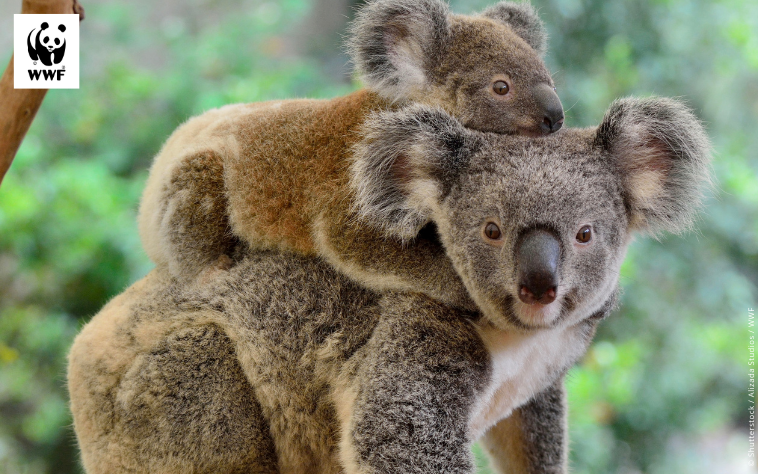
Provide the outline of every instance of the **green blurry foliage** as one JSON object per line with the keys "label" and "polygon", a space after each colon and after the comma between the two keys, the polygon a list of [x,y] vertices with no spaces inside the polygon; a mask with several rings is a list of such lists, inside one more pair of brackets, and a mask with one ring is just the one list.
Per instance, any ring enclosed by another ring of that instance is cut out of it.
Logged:
{"label": "green blurry foliage", "polygon": [[[695,232],[680,237],[640,238],[632,245],[622,270],[623,306],[603,324],[587,357],[568,375],[572,471],[576,473],[706,474],[746,472],[747,308],[756,306],[758,275],[758,135],[752,129],[758,118],[758,4],[750,0],[659,0],[653,1],[533,0],[551,33],[548,61],[567,112],[567,126],[597,125],[610,101],[624,95],[664,95],[684,98],[705,122],[715,144],[714,187]],[[81,90],[50,91],[0,191],[0,473],[80,473],[65,389],[65,354],[79,328],[107,301],[152,268],[141,248],[135,222],[137,204],[152,157],[172,130],[192,115],[229,103],[292,97],[333,97],[358,87],[348,79],[335,80],[335,59],[300,56],[299,33],[312,12],[310,0],[178,2],[98,2],[87,2],[87,19],[82,25]],[[453,10],[468,13],[493,3],[488,0],[452,0]],[[481,473],[489,472],[484,454],[474,447]],[[336,44],[331,56],[342,59]]]}

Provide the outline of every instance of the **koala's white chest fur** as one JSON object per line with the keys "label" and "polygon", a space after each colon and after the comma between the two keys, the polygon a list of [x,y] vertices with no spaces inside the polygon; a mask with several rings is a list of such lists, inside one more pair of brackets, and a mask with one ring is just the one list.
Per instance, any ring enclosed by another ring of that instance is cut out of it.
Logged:
{"label": "koala's white chest fur", "polygon": [[575,327],[544,330],[531,334],[521,334],[514,332],[508,332],[489,326],[477,328],[492,358],[492,375],[488,385],[475,403],[468,423],[472,439],[477,439],[498,422],[508,416],[514,410],[548,387],[562,370],[575,361],[586,349],[586,340]]}

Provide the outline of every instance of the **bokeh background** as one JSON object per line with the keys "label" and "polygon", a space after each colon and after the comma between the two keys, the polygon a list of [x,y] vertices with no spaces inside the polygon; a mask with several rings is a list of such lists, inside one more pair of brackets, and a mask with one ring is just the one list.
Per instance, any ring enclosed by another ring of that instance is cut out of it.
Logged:
{"label": "bokeh background", "polygon": [[[119,1],[88,0],[81,30],[81,89],[50,91],[0,190],[0,473],[81,473],[65,389],[66,352],[78,330],[107,301],[152,268],[140,246],[135,221],[137,205],[151,160],[165,138],[188,117],[227,103],[298,97],[332,97],[358,89],[341,48],[341,36],[358,2],[347,0],[207,0]],[[567,112],[567,126],[596,125],[613,98],[632,94],[674,96],[686,99],[705,123],[715,144],[715,185],[695,232],[658,241],[641,237],[632,246],[622,270],[623,306],[601,328],[592,349],[568,377],[572,471],[576,473],[722,474],[754,472],[748,466],[748,308],[758,306],[758,2],[753,0],[533,0],[550,32],[548,61]],[[11,56],[12,14],[20,11],[20,0],[4,0],[0,6],[0,64],[5,65]],[[491,2],[452,0],[453,11],[463,13],[481,10]],[[482,472],[489,470],[476,448]]]}

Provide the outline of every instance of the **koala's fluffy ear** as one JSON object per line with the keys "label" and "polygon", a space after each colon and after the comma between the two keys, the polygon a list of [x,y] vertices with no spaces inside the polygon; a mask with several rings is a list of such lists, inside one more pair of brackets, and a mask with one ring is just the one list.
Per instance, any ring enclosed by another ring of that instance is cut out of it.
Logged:
{"label": "koala's fluffy ear", "polygon": [[483,11],[481,15],[501,22],[512,28],[514,32],[527,42],[541,57],[546,53],[548,35],[542,21],[537,14],[536,10],[529,3],[515,3],[505,1],[492,6]]}
{"label": "koala's fluffy ear", "polygon": [[470,156],[480,145],[481,141],[475,133],[466,129],[455,119],[441,109],[416,105],[397,112],[382,112],[374,114],[364,125],[363,138],[354,149],[354,161],[351,168],[351,185],[356,195],[355,208],[361,218],[388,236],[398,238],[404,242],[413,239],[422,227],[430,221],[432,213],[449,189],[458,172],[466,166]]}
{"label": "koala's fluffy ear", "polygon": [[423,89],[429,82],[428,73],[440,56],[444,54],[450,35],[447,5],[439,0],[373,0],[360,9],[350,28],[347,47],[358,72],[369,87],[391,101],[402,101],[411,97],[415,91]]}
{"label": "koala's fluffy ear", "polygon": [[678,233],[690,227],[702,199],[703,188],[710,183],[710,143],[703,126],[694,114],[682,103],[673,99],[659,98],[640,99],[626,98],[615,101],[610,107],[596,133],[595,144],[610,154],[620,175],[630,216],[630,222],[633,228],[655,234],[661,231]]}

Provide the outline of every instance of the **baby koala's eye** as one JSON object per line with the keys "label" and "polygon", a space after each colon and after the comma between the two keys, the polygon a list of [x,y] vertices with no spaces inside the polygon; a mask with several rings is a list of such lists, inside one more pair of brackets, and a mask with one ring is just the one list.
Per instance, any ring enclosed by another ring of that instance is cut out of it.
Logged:
{"label": "baby koala's eye", "polygon": [[494,92],[499,95],[506,95],[509,91],[509,86],[507,82],[501,80],[497,80],[499,81],[494,82],[493,87]]}
{"label": "baby koala's eye", "polygon": [[486,224],[484,230],[484,234],[488,239],[493,240],[498,240],[501,236],[501,231],[499,227],[494,223],[490,222]]}
{"label": "baby koala's eye", "polygon": [[582,243],[587,243],[592,239],[592,235],[591,226],[587,225],[581,228],[577,234],[576,237],[577,242]]}

